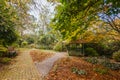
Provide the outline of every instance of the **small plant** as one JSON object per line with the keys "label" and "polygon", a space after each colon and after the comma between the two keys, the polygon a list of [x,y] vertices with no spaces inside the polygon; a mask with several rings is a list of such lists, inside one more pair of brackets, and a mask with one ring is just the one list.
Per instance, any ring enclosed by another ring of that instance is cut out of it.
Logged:
{"label": "small plant", "polygon": [[106,67],[110,65],[110,60],[106,58],[105,58],[101,60],[100,63],[102,65]]}
{"label": "small plant", "polygon": [[77,73],[80,75],[87,75],[87,72],[84,70],[79,70]]}
{"label": "small plant", "polygon": [[78,69],[79,68],[73,67],[72,70],[73,73],[77,73]]}
{"label": "small plant", "polygon": [[120,68],[120,64],[116,63],[114,63],[110,62],[110,60],[106,58],[105,58],[101,61],[99,61],[99,64],[103,65],[103,66],[108,68],[112,70],[119,70]]}
{"label": "small plant", "polygon": [[98,62],[97,58],[95,57],[91,57],[84,59],[88,62],[92,63],[93,64],[97,64]]}
{"label": "small plant", "polygon": [[87,72],[84,70],[79,70],[78,68],[74,67],[72,69],[73,74],[74,73],[80,75],[87,75]]}
{"label": "small plant", "polygon": [[107,67],[113,70],[120,70],[120,64],[114,63],[110,63],[109,67]]}
{"label": "small plant", "polygon": [[120,50],[118,51],[113,53],[113,59],[116,61],[120,62]]}
{"label": "small plant", "polygon": [[103,66],[108,68],[112,70],[119,70],[120,68],[120,64],[114,63],[112,63],[108,61],[105,61],[101,63]]}
{"label": "small plant", "polygon": [[106,74],[108,73],[108,69],[103,68],[105,69],[101,68],[94,68],[93,70],[98,73],[103,74],[101,75]]}
{"label": "small plant", "polygon": [[22,47],[26,47],[28,44],[28,42],[27,41],[23,41],[22,43]]}
{"label": "small plant", "polygon": [[98,64],[103,66],[112,70],[120,70],[120,64],[119,63],[115,63],[109,62],[111,61],[107,58],[105,58],[101,60],[99,60],[95,57],[90,57],[92,58],[88,57],[90,58],[85,58],[84,60],[90,63],[94,64]]}

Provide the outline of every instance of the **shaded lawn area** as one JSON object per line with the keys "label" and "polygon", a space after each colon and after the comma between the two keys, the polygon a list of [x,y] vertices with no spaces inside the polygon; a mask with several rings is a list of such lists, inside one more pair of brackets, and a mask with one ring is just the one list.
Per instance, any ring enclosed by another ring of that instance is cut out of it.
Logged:
{"label": "shaded lawn area", "polygon": [[[106,68],[100,65],[96,65],[89,63],[85,61],[80,58],[74,57],[67,57],[69,58],[64,58],[57,61],[54,65],[52,70],[51,70],[46,78],[46,80],[119,80],[120,78],[120,70],[116,71],[110,70],[111,69],[106,69]],[[79,70],[79,71],[81,70],[80,74],[78,74],[72,71],[73,68],[75,68]],[[83,74],[85,70],[86,74]],[[94,70],[96,69],[101,69],[99,70]]]}

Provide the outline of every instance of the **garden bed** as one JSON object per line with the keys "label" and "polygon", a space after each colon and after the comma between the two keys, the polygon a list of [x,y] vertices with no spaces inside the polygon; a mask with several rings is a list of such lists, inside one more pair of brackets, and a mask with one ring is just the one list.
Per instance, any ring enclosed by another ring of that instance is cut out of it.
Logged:
{"label": "garden bed", "polygon": [[120,78],[120,72],[119,70],[115,71],[117,70],[112,70],[107,68],[100,65],[94,64],[92,64],[88,62],[83,60],[83,59],[75,57],[67,57],[69,58],[64,58],[57,61],[54,65],[52,70],[51,70],[46,78],[46,80],[92,80],[90,79],[95,80],[119,80]]}
{"label": "garden bed", "polygon": [[30,50],[30,55],[31,55],[34,62],[36,62],[34,61],[40,62],[46,59],[47,58],[51,57],[53,54],[54,53],[49,51],[48,53],[48,51],[38,50],[32,50],[31,52]]}

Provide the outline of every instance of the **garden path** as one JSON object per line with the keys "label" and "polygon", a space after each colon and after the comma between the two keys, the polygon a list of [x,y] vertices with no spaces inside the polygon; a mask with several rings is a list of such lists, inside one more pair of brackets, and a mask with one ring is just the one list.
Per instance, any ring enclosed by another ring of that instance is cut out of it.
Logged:
{"label": "garden path", "polygon": [[53,66],[55,62],[56,61],[61,58],[66,57],[67,57],[67,53],[63,52],[59,52],[55,53],[52,57],[46,59],[41,62],[35,62],[35,64],[39,72],[42,76],[43,79],[46,75],[47,77],[47,75]]}
{"label": "garden path", "polygon": [[4,67],[0,72],[0,80],[41,80],[41,79],[40,75],[35,66],[30,55],[29,56],[29,51],[31,50],[26,50],[22,52],[14,59],[12,60],[15,61],[11,64]]}

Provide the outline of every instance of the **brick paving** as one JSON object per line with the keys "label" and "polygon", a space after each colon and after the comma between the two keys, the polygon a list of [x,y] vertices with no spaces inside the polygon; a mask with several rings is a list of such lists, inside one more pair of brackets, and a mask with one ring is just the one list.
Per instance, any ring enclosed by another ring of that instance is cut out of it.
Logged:
{"label": "brick paving", "polygon": [[29,54],[29,51],[25,51],[20,54],[15,58],[15,62],[14,63],[7,66],[5,66],[5,68],[1,71],[0,72],[0,80],[41,80],[41,79],[40,75],[35,66],[32,60],[32,59]]}

